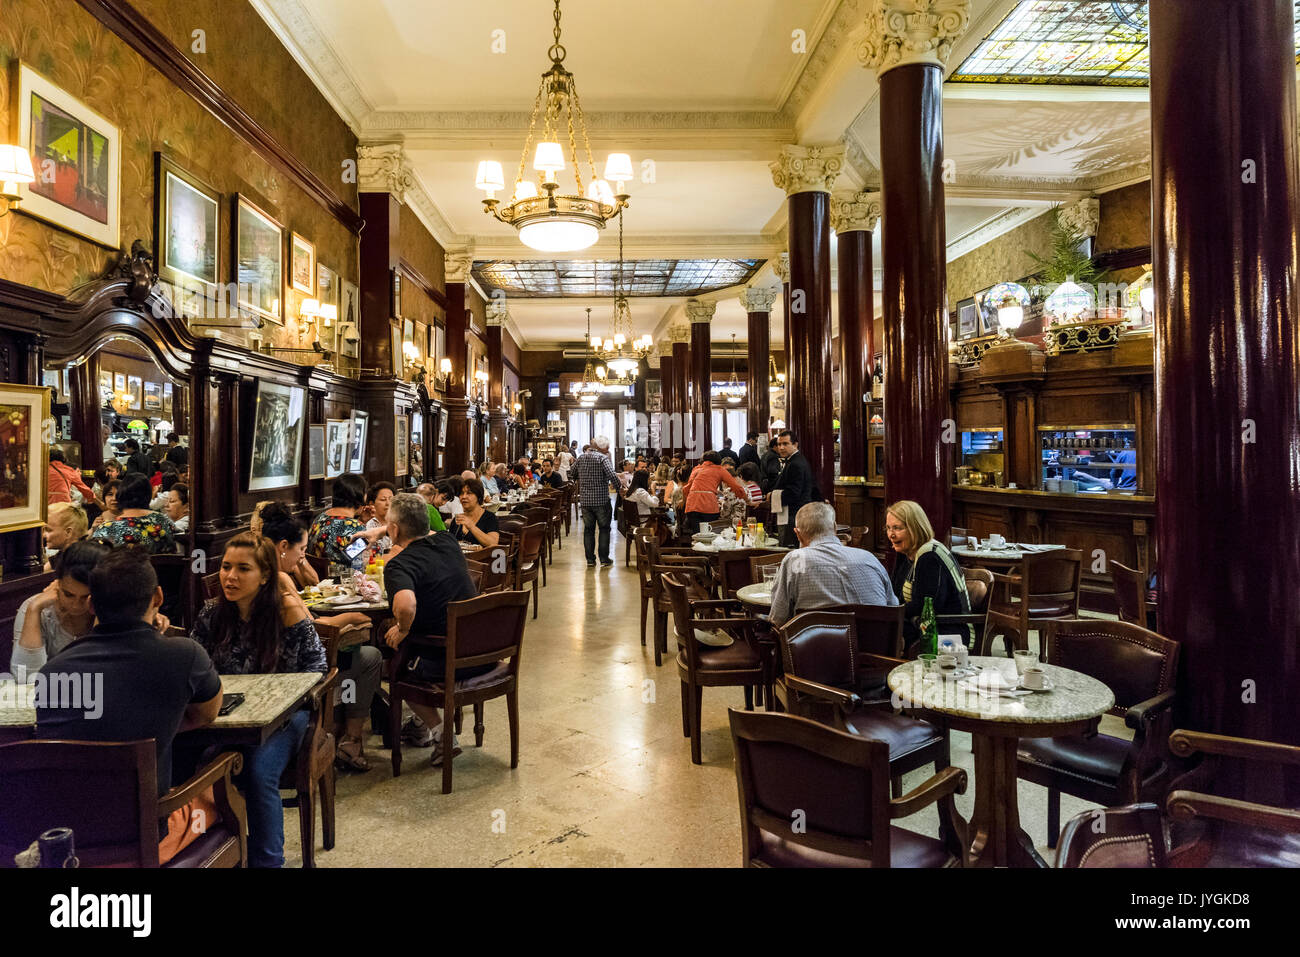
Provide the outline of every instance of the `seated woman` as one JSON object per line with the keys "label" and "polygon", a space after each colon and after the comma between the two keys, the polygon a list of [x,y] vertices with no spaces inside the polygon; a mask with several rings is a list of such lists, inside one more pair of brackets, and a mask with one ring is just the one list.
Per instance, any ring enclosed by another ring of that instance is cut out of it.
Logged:
{"label": "seated woman", "polygon": [[185,483],[175,482],[168,493],[166,509],[166,514],[172,522],[177,534],[187,534],[189,530],[190,517],[189,488]]}
{"label": "seated woman", "polygon": [[41,592],[29,598],[19,607],[14,622],[14,640],[10,669],[20,683],[32,677],[54,656],[77,638],[90,632],[95,623],[95,615],[89,603],[90,593],[89,583],[90,573],[110,547],[100,542],[77,541],[68,545],[55,559],[56,579]]}
{"label": "seated woman", "polygon": [[123,471],[121,464],[115,459],[109,458],[101,468],[95,471],[95,478],[92,490],[96,498],[102,502],[104,499],[105,489],[110,482],[115,482],[121,478]]}
{"label": "seated woman", "polygon": [[464,481],[460,496],[460,501],[463,511],[455,517],[452,529],[454,535],[459,541],[482,546],[493,546],[499,542],[499,525],[494,514],[484,509],[482,505],[484,494],[482,484],[475,479]]}
{"label": "seated woman", "polygon": [[512,470],[512,484],[518,489],[526,491],[534,484],[533,476],[529,468],[521,464],[516,464]]}
{"label": "seated woman", "polygon": [[344,473],[335,480],[331,507],[316,517],[308,532],[308,553],[336,564],[345,565],[362,572],[368,563],[369,548],[362,548],[351,558],[345,551],[366,528],[359,515],[365,504],[366,487],[363,477],[354,473]]}
{"label": "seated woman", "polygon": [[659,507],[660,503],[649,491],[649,472],[634,472],[629,491],[626,498],[636,503],[638,507],[638,514],[640,518],[644,519],[650,516],[655,508]]}
{"label": "seated woman", "polygon": [[152,493],[149,479],[141,473],[128,473],[121,480],[117,490],[116,503],[120,510],[119,518],[99,524],[91,538],[105,541],[114,546],[140,546],[151,554],[172,553],[175,548],[175,529],[170,520],[164,515],[149,508]]}
{"label": "seated woman", "polygon": [[[267,539],[248,532],[234,536],[226,545],[220,568],[221,596],[207,602],[197,616],[191,635],[208,653],[219,674],[326,672],[326,656],[311,618],[295,590],[287,595],[281,581],[275,546]],[[247,801],[249,865],[255,867],[283,867],[283,815],[278,782],[293,755],[297,752],[309,723],[310,713],[299,710],[263,744],[243,748],[245,759],[242,788]]]}
{"label": "seated woman", "polygon": [[179,471],[175,463],[165,461],[160,464],[159,474],[160,478],[154,496],[150,503],[151,509],[161,512],[165,512],[167,506],[168,494],[172,486],[180,480]]}
{"label": "seated woman", "polygon": [[396,491],[395,486],[387,482],[379,482],[370,486],[366,493],[366,512],[371,516],[366,523],[364,532],[353,537],[365,539],[374,549],[376,553],[381,555],[388,552],[392,547],[392,543],[387,534],[387,518],[389,506]]}
{"label": "seated woman", "polygon": [[[336,762],[341,768],[364,772],[371,768],[364,754],[363,724],[369,713],[370,705],[380,684],[383,658],[379,648],[369,644],[361,644],[339,654],[340,682],[352,682],[355,693],[343,704],[346,724],[345,731],[337,746]],[[283,503],[271,501],[259,503],[252,531],[274,543],[284,595],[296,597],[300,589],[319,582],[316,572],[306,560],[307,530]],[[316,622],[350,630],[370,627],[370,618],[358,612],[319,616],[308,608]]]}
{"label": "seated woman", "polygon": [[970,603],[962,570],[947,548],[934,537],[933,529],[923,509],[915,501],[903,500],[890,505],[886,513],[885,532],[896,554],[891,581],[896,596],[905,607],[904,638],[908,646],[920,640],[919,621],[926,597],[933,599],[934,615],[970,614]]}
{"label": "seated woman", "polygon": [[44,536],[45,549],[55,552],[46,561],[44,571],[51,571],[58,555],[73,543],[86,538],[89,530],[87,515],[83,507],[67,502],[51,504],[48,508]]}
{"label": "seated woman", "polygon": [[747,504],[752,507],[763,503],[763,493],[760,483],[761,473],[757,463],[750,461],[741,465],[737,473],[747,492]]}
{"label": "seated woman", "polygon": [[120,483],[120,479],[113,479],[106,483],[102,492],[102,508],[92,523],[91,528],[96,530],[102,525],[115,520],[120,517],[120,510],[116,498]]}

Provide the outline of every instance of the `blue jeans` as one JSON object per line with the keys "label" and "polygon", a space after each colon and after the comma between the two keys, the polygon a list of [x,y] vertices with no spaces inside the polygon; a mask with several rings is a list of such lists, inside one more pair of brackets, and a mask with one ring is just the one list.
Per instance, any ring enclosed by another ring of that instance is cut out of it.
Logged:
{"label": "blue jeans", "polygon": [[610,555],[610,530],[612,514],[612,505],[607,501],[602,505],[581,507],[583,526],[584,545],[587,561],[591,563],[597,561],[596,544],[596,529],[599,525],[599,549],[600,561],[608,563],[613,561]]}
{"label": "blue jeans", "polygon": [[301,743],[310,721],[310,712],[298,711],[262,745],[244,750],[245,768],[241,776],[248,814],[248,852],[250,868],[279,868],[284,864],[284,837],[283,814],[279,783],[282,775]]}

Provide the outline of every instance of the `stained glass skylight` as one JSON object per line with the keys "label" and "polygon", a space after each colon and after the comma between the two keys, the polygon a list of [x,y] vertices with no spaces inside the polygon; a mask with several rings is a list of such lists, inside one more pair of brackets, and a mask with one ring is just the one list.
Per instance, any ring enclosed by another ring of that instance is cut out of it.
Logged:
{"label": "stained glass skylight", "polygon": [[[475,262],[471,273],[487,293],[500,289],[510,296],[524,298],[605,297],[614,295],[619,266],[617,261],[582,260],[562,261],[524,261]],[[627,294],[634,297],[692,296],[745,283],[755,275],[765,260],[757,259],[715,259],[695,260],[654,259],[623,262],[623,285]]]}
{"label": "stained glass skylight", "polygon": [[[953,82],[974,83],[1035,83],[1073,85],[1147,86],[1149,82],[1148,5],[1144,0],[1022,0],[948,79]],[[1295,15],[1300,16],[1300,0],[1294,0]],[[1294,36],[1300,46],[1300,27]]]}

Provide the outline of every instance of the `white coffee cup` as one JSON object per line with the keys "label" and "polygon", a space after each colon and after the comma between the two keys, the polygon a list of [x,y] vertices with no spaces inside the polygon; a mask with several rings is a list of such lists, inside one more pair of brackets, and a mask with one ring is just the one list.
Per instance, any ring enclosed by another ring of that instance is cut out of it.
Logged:
{"label": "white coffee cup", "polygon": [[1046,683],[1046,678],[1045,673],[1041,667],[1030,666],[1026,669],[1021,677],[1021,682],[1024,687],[1029,689],[1040,690],[1044,688]]}
{"label": "white coffee cup", "polygon": [[1060,490],[1060,480],[1056,478],[1049,478],[1044,480],[1044,491],[1057,492]]}
{"label": "white coffee cup", "polygon": [[957,658],[955,654],[950,653],[938,654],[936,661],[939,669],[951,669],[956,667],[957,663]]}
{"label": "white coffee cup", "polygon": [[989,544],[995,549],[1003,547],[1006,543],[1005,537],[1000,534],[992,534],[988,536]]}

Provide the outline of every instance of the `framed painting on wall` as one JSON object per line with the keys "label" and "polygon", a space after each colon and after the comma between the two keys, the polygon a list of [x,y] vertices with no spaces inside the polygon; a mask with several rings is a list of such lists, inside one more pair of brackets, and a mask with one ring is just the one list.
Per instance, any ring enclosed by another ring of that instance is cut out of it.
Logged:
{"label": "framed painting on wall", "polygon": [[409,470],[410,438],[410,418],[403,414],[395,417],[394,445],[395,459],[394,476],[405,476]]}
{"label": "framed painting on wall", "polygon": [[391,317],[395,319],[400,319],[402,315],[402,277],[400,271],[394,268],[391,272]]}
{"label": "framed painting on wall", "polygon": [[208,296],[219,280],[219,219],[220,193],[179,166],[161,152],[155,152],[155,255],[159,277],[172,284]]}
{"label": "framed painting on wall", "polygon": [[282,225],[243,196],[237,194],[235,198],[234,257],[239,306],[261,317],[278,323],[282,322],[284,246]]}
{"label": "framed painting on wall", "polygon": [[132,409],[138,410],[143,408],[143,383],[141,377],[133,376],[127,376],[127,392],[131,395]]}
{"label": "framed painting on wall", "polygon": [[359,474],[364,471],[368,433],[368,413],[360,411],[354,411],[352,415],[351,426],[349,434],[349,449],[347,471]]}
{"label": "framed painting on wall", "polygon": [[392,353],[393,374],[397,376],[401,376],[404,366],[404,356],[402,347],[403,341],[400,322],[390,322],[390,346]]}
{"label": "framed painting on wall", "polygon": [[979,306],[975,297],[969,297],[958,302],[956,309],[957,313],[956,334],[958,340],[963,340],[980,336],[980,313]]}
{"label": "framed painting on wall", "polygon": [[328,479],[336,478],[345,471],[348,463],[349,438],[351,419],[328,419],[325,426],[325,462],[324,477]]}
{"label": "framed painting on wall", "polygon": [[173,411],[174,391],[172,383],[164,383],[162,395],[162,409],[165,414],[171,414]]}
{"label": "framed painting on wall", "polygon": [[445,407],[439,417],[439,426],[438,445],[441,449],[446,447],[449,416],[448,410]]}
{"label": "framed painting on wall", "polygon": [[0,533],[36,527],[44,525],[47,490],[48,446],[44,433],[50,414],[50,392],[44,387],[0,383],[0,461],[3,467],[4,482],[0,484]]}
{"label": "framed painting on wall", "polygon": [[114,373],[113,380],[113,388],[115,392],[121,392],[125,391],[127,383],[125,373],[119,373]]}
{"label": "framed painting on wall", "polygon": [[100,370],[98,377],[98,386],[100,391],[101,399],[111,398],[113,390],[113,375],[111,371],[105,370]]}
{"label": "framed painting on wall", "polygon": [[[359,286],[346,280],[341,282],[341,298],[339,304],[339,311],[340,323],[352,324],[353,329],[358,328],[359,320]],[[344,356],[351,358],[357,358],[359,354],[359,340],[349,341],[346,337],[338,336],[338,351]]]}
{"label": "framed painting on wall", "polygon": [[36,181],[19,185],[20,211],[117,251],[120,245],[120,189],[121,135],[118,127],[27,65],[15,59],[16,82],[10,87],[17,90],[16,115],[18,144],[29,152]]}
{"label": "framed painting on wall", "polygon": [[144,385],[143,409],[146,411],[161,411],[163,407],[161,383],[147,382]]}
{"label": "framed painting on wall", "polygon": [[248,492],[288,487],[298,484],[301,464],[301,454],[304,426],[304,389],[259,379],[254,414],[250,471]]}
{"label": "framed painting on wall", "polygon": [[308,426],[309,448],[309,480],[326,478],[326,426],[322,424],[313,424]]}
{"label": "framed painting on wall", "polygon": [[292,288],[313,298],[316,293],[316,253],[314,244],[294,231],[291,235],[291,257],[290,272]]}

